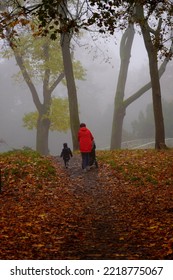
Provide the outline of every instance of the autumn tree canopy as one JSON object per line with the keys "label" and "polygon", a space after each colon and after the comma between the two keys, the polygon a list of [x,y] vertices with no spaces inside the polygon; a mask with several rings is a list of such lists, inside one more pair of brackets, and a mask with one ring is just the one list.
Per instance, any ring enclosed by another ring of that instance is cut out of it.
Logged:
{"label": "autumn tree canopy", "polygon": [[[44,32],[46,33],[50,30],[54,29],[54,36],[51,31],[52,39],[57,33],[61,33],[65,31],[73,32],[77,32],[82,28],[89,29],[91,25],[96,24],[101,33],[108,31],[113,34],[116,28],[123,29],[129,24],[129,21],[134,20],[134,9],[137,4],[143,5],[146,12],[146,17],[150,18],[154,12],[156,17],[163,17],[164,25],[163,31],[168,31],[168,28],[172,23],[173,6],[171,0],[165,0],[159,1],[151,0],[132,0],[126,1],[110,0],[88,0],[68,1],[68,5],[66,11],[66,18],[62,14],[62,9],[64,4],[64,0],[44,0],[36,2],[32,0],[8,0],[4,1],[0,0],[0,32],[2,37],[4,25],[12,24],[16,26],[19,22],[24,23],[23,19],[32,15],[37,15],[39,19],[41,27],[44,27]],[[16,9],[10,9],[8,13],[3,11],[5,6],[12,6]]]}

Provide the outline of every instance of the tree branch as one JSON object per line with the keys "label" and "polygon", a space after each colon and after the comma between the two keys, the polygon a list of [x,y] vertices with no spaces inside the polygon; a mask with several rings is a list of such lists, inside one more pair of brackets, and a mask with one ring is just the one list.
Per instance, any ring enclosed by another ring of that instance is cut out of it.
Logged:
{"label": "tree branch", "polygon": [[52,85],[49,90],[50,94],[53,92],[56,87],[62,80],[65,76],[65,74],[63,73],[61,73],[56,80]]}
{"label": "tree branch", "polygon": [[33,101],[38,111],[40,111],[42,106],[41,102],[40,101],[38,96],[37,91],[29,75],[23,62],[23,60],[21,56],[17,54],[17,53],[13,48],[14,55],[17,63],[20,68],[24,79],[28,86],[30,90],[32,95]]}
{"label": "tree branch", "polygon": [[[123,106],[126,108],[137,99],[150,89],[151,89],[151,81],[149,82],[141,88],[135,93],[123,102]],[[164,73],[166,69],[167,64],[169,61],[168,57],[167,59],[166,57],[165,59],[161,65],[159,69],[159,75],[160,79],[161,77]]]}

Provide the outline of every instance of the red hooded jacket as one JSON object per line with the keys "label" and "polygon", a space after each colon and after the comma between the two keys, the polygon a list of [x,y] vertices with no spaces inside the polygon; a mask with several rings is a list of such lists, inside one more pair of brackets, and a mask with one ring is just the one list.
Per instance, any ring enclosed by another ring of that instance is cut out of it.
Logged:
{"label": "red hooded jacket", "polygon": [[89,129],[88,129],[85,127],[81,127],[79,130],[78,134],[78,138],[79,144],[80,152],[85,152],[83,153],[91,152],[92,148],[92,141],[94,138],[92,134]]}

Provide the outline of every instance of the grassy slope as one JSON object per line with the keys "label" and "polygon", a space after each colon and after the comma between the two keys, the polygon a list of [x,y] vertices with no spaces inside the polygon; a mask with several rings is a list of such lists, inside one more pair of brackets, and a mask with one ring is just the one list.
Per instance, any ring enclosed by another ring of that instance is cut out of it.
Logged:
{"label": "grassy slope", "polygon": [[152,150],[127,150],[111,151],[99,152],[98,155],[100,160],[105,162],[113,167],[116,171],[118,176],[130,182],[134,185],[139,186],[143,185],[148,186],[148,185],[153,186],[157,185],[161,186],[172,185],[173,183],[173,150],[171,149],[169,150],[164,150],[160,151]]}

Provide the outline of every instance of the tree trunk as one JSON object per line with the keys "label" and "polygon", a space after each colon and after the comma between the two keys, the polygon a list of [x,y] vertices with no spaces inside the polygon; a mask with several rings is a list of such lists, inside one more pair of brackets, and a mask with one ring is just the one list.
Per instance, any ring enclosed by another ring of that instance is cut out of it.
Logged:
{"label": "tree trunk", "polygon": [[[137,14],[140,20],[139,21],[141,28],[149,60],[149,65],[151,81],[152,88],[153,108],[154,113],[155,129],[155,148],[158,149],[166,148],[165,141],[165,134],[164,123],[162,107],[161,92],[159,76],[159,73],[157,59],[157,49],[153,42],[152,41],[151,37],[150,32],[152,32],[150,26],[149,28],[148,24],[144,18],[144,13],[143,6],[141,5],[137,5]],[[158,30],[154,32],[155,36],[159,35],[159,30]],[[158,39],[156,36],[156,40]]]}
{"label": "tree trunk", "polygon": [[78,150],[79,148],[78,143],[78,139],[77,137],[80,123],[79,119],[78,104],[77,98],[77,94],[74,76],[71,56],[70,49],[70,35],[67,33],[61,35],[61,41],[62,51],[64,66],[64,71],[66,79],[68,92],[69,107],[70,117],[70,125],[71,129],[73,146],[73,150]]}
{"label": "tree trunk", "polygon": [[161,92],[159,77],[158,72],[157,57],[157,53],[154,54],[151,50],[150,48],[148,54],[149,56],[150,72],[152,87],[153,108],[154,113],[155,127],[155,148],[157,149],[161,149],[166,147],[165,142],[165,134],[164,123],[162,107]]}
{"label": "tree trunk", "polygon": [[64,24],[62,20],[61,27],[62,32],[61,35],[61,45],[63,60],[65,77],[66,77],[68,96],[69,103],[70,123],[72,137],[73,149],[74,151],[79,149],[78,141],[78,137],[77,137],[80,124],[78,106],[77,93],[74,75],[73,70],[72,59],[70,50],[70,46],[72,35],[73,30],[68,31],[67,28],[66,23],[67,25],[68,17],[67,0],[64,0],[59,7],[59,12],[61,13],[63,20],[64,18]]}
{"label": "tree trunk", "polygon": [[123,105],[123,101],[125,92],[125,88],[127,77],[128,70],[131,54],[131,49],[134,36],[135,32],[132,23],[127,29],[123,35],[121,42],[120,48],[120,52],[121,62],[119,74],[117,87],[114,104],[114,110],[112,128],[111,143],[110,148],[111,150],[116,149],[120,149],[121,147],[122,133],[123,121],[125,114],[125,108]]}
{"label": "tree trunk", "polygon": [[113,122],[112,134],[111,139],[111,146],[110,148],[111,150],[116,149],[120,149],[121,147],[122,138],[123,122],[125,114],[125,112],[126,108],[122,105],[122,106],[114,109]]}
{"label": "tree trunk", "polygon": [[40,154],[44,155],[48,155],[49,153],[48,143],[49,135],[50,121],[47,117],[46,119],[43,114],[39,114],[38,120],[37,123],[37,127],[36,144],[36,149]]}

